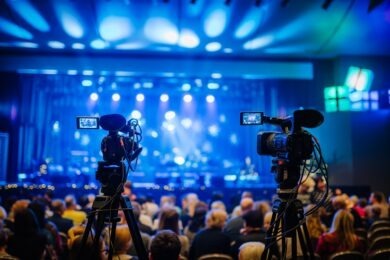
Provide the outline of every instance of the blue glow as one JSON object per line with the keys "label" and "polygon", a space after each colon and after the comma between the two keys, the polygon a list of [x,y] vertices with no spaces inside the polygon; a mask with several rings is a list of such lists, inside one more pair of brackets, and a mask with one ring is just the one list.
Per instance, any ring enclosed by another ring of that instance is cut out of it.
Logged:
{"label": "blue glow", "polygon": [[92,76],[94,73],[94,71],[92,70],[83,70],[82,74],[86,76]]}
{"label": "blue glow", "polygon": [[170,123],[166,121],[164,121],[162,125],[163,127],[164,128],[169,131],[172,132],[174,131],[176,127],[175,126],[173,123]]}
{"label": "blue glow", "polygon": [[54,69],[44,69],[40,70],[41,73],[47,75],[54,75],[58,73],[58,70]]}
{"label": "blue glow", "polygon": [[190,94],[186,94],[185,96],[184,94],[183,100],[184,102],[189,103],[191,102],[193,98],[192,97]]}
{"label": "blue glow", "polygon": [[219,117],[219,121],[222,123],[225,123],[226,121],[226,115],[225,114],[221,114]]}
{"label": "blue glow", "polygon": [[136,99],[139,103],[140,102],[144,101],[145,97],[142,93],[140,93],[136,95]]}
{"label": "blue glow", "polygon": [[192,120],[188,118],[183,119],[181,120],[181,124],[184,128],[189,129],[192,125]]}
{"label": "blue glow", "polygon": [[112,96],[112,100],[116,102],[118,102],[120,99],[120,95],[118,93],[114,93]]}
{"label": "blue glow", "polygon": [[135,82],[133,86],[134,88],[135,89],[140,89],[141,87],[141,83],[137,82],[136,83]]}
{"label": "blue glow", "polygon": [[234,36],[238,39],[242,39],[247,37],[253,34],[259,27],[265,13],[265,9],[263,8],[252,8],[243,18],[234,33]]}
{"label": "blue glow", "polygon": [[176,117],[176,113],[173,111],[167,111],[164,116],[165,119],[169,121],[170,120],[174,119]]}
{"label": "blue glow", "polygon": [[208,88],[208,89],[212,90],[219,89],[220,85],[217,83],[213,82],[209,82],[207,86]]}
{"label": "blue glow", "polygon": [[8,0],[7,2],[15,12],[19,14],[19,16],[23,18],[27,23],[39,31],[43,32],[47,32],[50,30],[50,26],[44,18],[32,4],[28,0],[20,1],[16,1]]}
{"label": "blue glow", "polygon": [[97,101],[99,97],[99,95],[95,92],[94,92],[90,94],[90,99],[93,101]]}
{"label": "blue glow", "polygon": [[212,95],[207,95],[206,97],[206,101],[209,103],[211,103],[215,102],[215,97]]}
{"label": "blue glow", "polygon": [[115,49],[122,50],[134,50],[141,49],[145,47],[146,47],[146,45],[145,43],[137,42],[127,42],[129,43],[124,43],[116,45],[115,48]]}
{"label": "blue glow", "polygon": [[77,73],[77,70],[68,70],[67,73],[69,75],[77,75],[78,71]]}
{"label": "blue glow", "polygon": [[93,82],[90,80],[85,79],[87,80],[82,80],[82,86],[87,87],[89,87],[93,85]]}
{"label": "blue glow", "polygon": [[39,46],[38,44],[31,42],[2,42],[1,44],[0,42],[0,47],[13,47],[30,48],[38,48]]}
{"label": "blue glow", "polygon": [[219,36],[223,33],[226,27],[227,21],[227,17],[226,10],[224,9],[213,9],[206,17],[204,23],[204,30],[206,35],[211,38]]}
{"label": "blue glow", "polygon": [[61,42],[57,41],[49,41],[48,44],[48,46],[54,49],[61,49],[65,48],[65,44]]}
{"label": "blue glow", "polygon": [[154,85],[153,82],[144,82],[142,86],[144,87],[142,88],[147,88],[148,89],[153,88]]}
{"label": "blue glow", "polygon": [[183,165],[185,162],[185,158],[182,156],[175,156],[174,158],[174,162],[179,165]]}
{"label": "blue glow", "polygon": [[103,39],[107,41],[116,41],[125,39],[129,37],[130,37],[134,30],[132,25],[130,21],[127,17],[112,16],[108,16],[103,19],[100,24],[99,29],[100,34]]}
{"label": "blue glow", "polygon": [[160,97],[160,101],[162,102],[166,102],[170,99],[169,98],[168,94],[162,94]]}
{"label": "blue glow", "polygon": [[180,34],[179,39],[178,45],[181,47],[188,48],[195,48],[199,45],[200,41],[198,36],[192,31],[187,29],[183,29]]}
{"label": "blue glow", "polygon": [[218,126],[216,125],[212,125],[208,127],[208,131],[210,135],[216,137],[214,136],[218,136],[219,130]]}
{"label": "blue glow", "polygon": [[60,130],[60,126],[58,121],[55,121],[53,125],[53,132],[58,133]]}
{"label": "blue glow", "polygon": [[95,39],[97,40],[93,40],[90,44],[91,47],[95,49],[103,49],[107,47],[107,43],[104,41],[100,39]]}
{"label": "blue glow", "polygon": [[178,29],[177,28],[172,22],[165,18],[159,17],[148,18],[144,27],[144,33],[147,38],[151,41],[158,43],[173,45],[177,44],[178,43],[179,37]]}
{"label": "blue glow", "polygon": [[362,100],[363,96],[362,97],[362,92],[358,91],[360,92],[357,91],[352,93],[351,93],[349,97],[350,101],[352,102],[356,102]]}
{"label": "blue glow", "polygon": [[379,100],[379,95],[378,91],[371,91],[370,94],[370,98],[371,100],[375,100],[375,101]]}
{"label": "blue glow", "polygon": [[90,142],[90,137],[87,135],[82,135],[81,138],[81,145],[84,146],[88,146]]}
{"label": "blue glow", "polygon": [[81,136],[80,131],[77,131],[77,129],[74,133],[74,139],[79,140]]}
{"label": "blue glow", "polygon": [[184,83],[182,86],[182,90],[185,91],[189,91],[191,89],[191,85],[188,83]]}
{"label": "blue glow", "polygon": [[229,48],[224,48],[223,51],[225,53],[232,53],[233,51],[233,49]]}
{"label": "blue glow", "polygon": [[238,138],[236,134],[231,134],[229,138],[230,142],[233,144],[238,144]]}
{"label": "blue glow", "polygon": [[156,138],[159,136],[157,131],[153,130],[150,132],[151,137]]}
{"label": "blue glow", "polygon": [[212,43],[208,43],[205,47],[205,49],[209,52],[215,52],[220,50],[222,46],[219,42],[210,42]]}
{"label": "blue glow", "polygon": [[85,45],[81,43],[73,43],[72,46],[73,49],[77,49],[82,50],[80,49],[85,49]]}
{"label": "blue glow", "polygon": [[211,78],[215,79],[219,79],[222,78],[222,74],[220,73],[212,73],[211,76]]}
{"label": "blue glow", "polygon": [[83,37],[84,35],[84,31],[79,14],[71,4],[71,2],[63,3],[59,2],[54,5],[56,10],[57,16],[65,32],[70,36],[78,39]]}
{"label": "blue glow", "polygon": [[140,111],[138,110],[134,110],[131,112],[131,116],[130,114],[131,118],[133,118],[139,120],[141,119],[142,115]]}
{"label": "blue glow", "polygon": [[262,48],[268,45],[272,42],[274,38],[270,35],[265,35],[267,36],[261,36],[253,39],[244,43],[243,48],[247,50],[252,50]]}
{"label": "blue glow", "polygon": [[16,25],[1,17],[0,18],[0,31],[1,31],[12,36],[13,36],[24,39],[29,40],[33,39],[33,35],[28,31],[23,28]]}

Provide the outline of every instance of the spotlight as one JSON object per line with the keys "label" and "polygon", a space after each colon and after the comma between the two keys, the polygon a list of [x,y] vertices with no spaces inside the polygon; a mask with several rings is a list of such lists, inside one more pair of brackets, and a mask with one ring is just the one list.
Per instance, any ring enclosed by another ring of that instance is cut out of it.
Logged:
{"label": "spotlight", "polygon": [[163,102],[167,102],[169,100],[169,96],[166,94],[162,94],[160,97],[160,101]]}
{"label": "spotlight", "polygon": [[116,102],[120,100],[120,95],[118,93],[114,93],[112,96],[112,100]]}
{"label": "spotlight", "polygon": [[95,92],[94,92],[90,94],[90,99],[93,101],[97,101],[99,97],[97,93]]}
{"label": "spotlight", "polygon": [[215,101],[215,97],[212,95],[207,95],[206,100],[208,103],[213,103]]}
{"label": "spotlight", "polygon": [[189,103],[192,101],[192,96],[188,94],[186,94],[186,96],[185,94],[183,98],[184,102]]}
{"label": "spotlight", "polygon": [[139,103],[140,102],[144,101],[145,98],[143,94],[141,93],[136,95],[136,99]]}

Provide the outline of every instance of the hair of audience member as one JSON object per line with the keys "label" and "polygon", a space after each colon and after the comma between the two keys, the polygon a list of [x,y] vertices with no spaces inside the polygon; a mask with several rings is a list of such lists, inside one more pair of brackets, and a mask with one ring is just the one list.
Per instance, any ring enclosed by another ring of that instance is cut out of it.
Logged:
{"label": "hair of audience member", "polygon": [[15,214],[24,210],[27,208],[31,201],[26,199],[23,199],[15,201],[11,207],[11,209],[8,217],[12,220],[14,220]]}
{"label": "hair of audience member", "polygon": [[254,204],[253,209],[256,210],[260,211],[261,212],[263,216],[268,212],[272,210],[271,207],[270,203],[269,202],[265,200],[260,200],[262,201],[255,201]]}
{"label": "hair of audience member", "polygon": [[[133,213],[136,220],[139,220],[141,214],[141,210],[142,210],[141,206],[138,202],[134,201],[131,201],[131,204],[133,209]],[[123,209],[123,212],[126,212],[127,210],[128,209]]]}
{"label": "hair of audience member", "polygon": [[217,201],[212,202],[211,207],[210,206],[211,210],[215,209],[219,209],[225,211],[226,213],[226,207],[223,201],[219,200],[215,200]]}
{"label": "hair of audience member", "polygon": [[131,241],[132,241],[131,235],[129,229],[127,225],[118,225],[116,228],[116,230],[115,235],[116,233],[116,238],[114,244],[114,250],[115,254],[126,254],[131,245]]}
{"label": "hair of audience member", "polygon": [[28,208],[25,208],[21,210],[16,212],[15,217],[15,224],[14,231],[15,235],[24,236],[29,236],[34,235],[38,232],[40,231],[40,226],[37,219],[35,214],[32,210]]}
{"label": "hair of audience member", "polygon": [[61,199],[53,199],[51,203],[51,207],[53,211],[54,212],[60,215],[64,212],[65,208],[65,204],[63,200]]}
{"label": "hair of audience member", "polygon": [[189,232],[190,231],[196,233],[201,228],[205,225],[205,217],[207,213],[207,205],[203,205],[203,203],[196,207],[195,212],[193,217],[190,221],[188,225]]}
{"label": "hair of audience member", "polygon": [[249,198],[253,199],[253,193],[249,191],[243,191],[243,193],[241,195],[241,199],[245,198]]}
{"label": "hair of audience member", "polygon": [[[310,237],[317,239],[326,231],[324,226],[321,222],[319,209],[315,211],[310,214],[311,215],[306,216],[306,223],[307,227]],[[305,207],[305,212],[307,212],[315,207],[315,205],[314,204],[310,204]]]}
{"label": "hair of audience member", "polygon": [[265,248],[265,244],[260,242],[247,242],[243,244],[242,244],[239,249],[239,256],[238,254],[239,260],[256,259],[261,259],[261,257],[263,253]]}
{"label": "hair of audience member", "polygon": [[260,211],[256,210],[251,210],[244,213],[245,214],[241,217],[244,219],[245,224],[247,228],[262,228],[264,219],[262,214]]}
{"label": "hair of audience member", "polygon": [[273,212],[271,211],[267,212],[264,216],[263,221],[263,226],[264,230],[268,230],[271,224],[272,216]]}
{"label": "hair of audience member", "polygon": [[7,218],[7,213],[5,209],[0,204],[0,222]]}
{"label": "hair of audience member", "polygon": [[359,198],[359,199],[358,203],[360,207],[365,208],[367,206],[367,202],[368,203],[366,198]]}
{"label": "hair of audience member", "polygon": [[227,214],[225,211],[216,209],[218,210],[212,210],[207,213],[205,223],[207,228],[217,228],[222,229],[224,226],[226,222],[227,218]]}
{"label": "hair of audience member", "polygon": [[347,205],[347,201],[345,196],[343,195],[338,195],[334,197],[333,197],[332,201],[332,205],[335,210],[344,209],[346,209]]}
{"label": "hair of audience member", "polygon": [[105,259],[104,255],[105,251],[103,238],[102,240],[100,237],[98,245],[98,249],[97,251],[94,247],[93,242],[94,242],[92,236],[88,236],[86,243],[85,243],[82,248],[82,235],[78,235],[73,241],[70,246],[69,249],[69,260],[88,259],[93,259],[100,260]]}
{"label": "hair of audience member", "polygon": [[38,222],[40,228],[44,228],[45,226],[46,221],[45,216],[46,204],[39,200],[34,200],[29,204],[28,208],[32,210],[34,213]]}
{"label": "hair of audience member", "polygon": [[179,234],[179,215],[176,209],[172,207],[165,207],[161,209],[159,216],[159,224],[158,228],[159,230],[168,229],[176,233],[177,234]]}
{"label": "hair of audience member", "polygon": [[343,247],[349,249],[347,250],[351,250],[355,248],[357,243],[356,236],[354,232],[354,228],[353,226],[354,220],[353,216],[348,210],[343,209],[339,210],[338,210],[334,216],[331,227],[330,232],[334,232],[338,235],[339,241]]}
{"label": "hair of audience member", "polygon": [[65,205],[67,209],[76,209],[77,207],[76,200],[74,196],[75,195],[70,194],[65,197]]}
{"label": "hair of audience member", "polygon": [[156,234],[152,239],[150,246],[150,259],[155,260],[175,260],[179,259],[181,248],[181,244],[177,234],[170,230],[159,230]]}
{"label": "hair of audience member", "polygon": [[240,206],[242,214],[246,211],[251,210],[253,207],[254,203],[253,199],[249,197],[244,197],[246,198],[241,199],[240,204]]}
{"label": "hair of audience member", "polygon": [[374,191],[372,194],[372,195],[376,201],[377,203],[382,204],[386,204],[386,199],[384,193],[379,191]]}

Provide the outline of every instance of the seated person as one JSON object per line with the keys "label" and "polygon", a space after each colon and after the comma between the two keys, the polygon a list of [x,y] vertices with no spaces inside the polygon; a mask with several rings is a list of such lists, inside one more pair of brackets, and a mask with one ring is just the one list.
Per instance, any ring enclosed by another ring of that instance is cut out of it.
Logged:
{"label": "seated person", "polygon": [[180,259],[181,244],[177,234],[170,230],[159,230],[153,238],[151,242],[150,248],[149,259],[152,260],[173,260]]}

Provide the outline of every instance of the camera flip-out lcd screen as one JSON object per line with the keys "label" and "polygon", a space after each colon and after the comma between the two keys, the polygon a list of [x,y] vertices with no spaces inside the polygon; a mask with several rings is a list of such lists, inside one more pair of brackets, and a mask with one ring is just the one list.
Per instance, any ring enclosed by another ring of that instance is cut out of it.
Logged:
{"label": "camera flip-out lcd screen", "polygon": [[99,129],[99,117],[77,117],[77,128],[80,129]]}
{"label": "camera flip-out lcd screen", "polygon": [[262,120],[263,114],[263,112],[241,112],[240,115],[240,124],[243,125],[259,125],[263,124]]}

